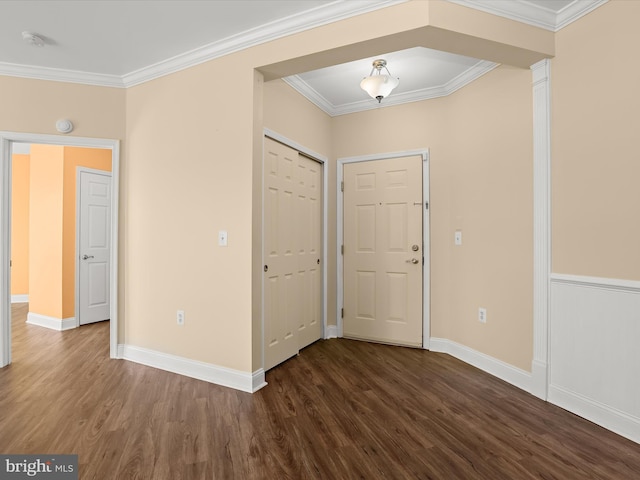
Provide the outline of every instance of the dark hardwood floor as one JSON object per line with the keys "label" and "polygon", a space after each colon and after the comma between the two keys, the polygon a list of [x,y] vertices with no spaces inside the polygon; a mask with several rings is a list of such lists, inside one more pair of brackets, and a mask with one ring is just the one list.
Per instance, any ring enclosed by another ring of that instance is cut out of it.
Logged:
{"label": "dark hardwood floor", "polygon": [[25,324],[26,305],[15,304],[13,312],[13,364],[0,370],[0,453],[47,454],[79,454],[80,479],[152,479],[156,480],[203,479],[620,479],[640,479],[640,446],[526,393],[449,356],[418,350],[345,340],[320,341],[302,351],[300,355],[267,373],[268,386],[252,395],[132,363],[108,358],[109,322],[58,332]]}

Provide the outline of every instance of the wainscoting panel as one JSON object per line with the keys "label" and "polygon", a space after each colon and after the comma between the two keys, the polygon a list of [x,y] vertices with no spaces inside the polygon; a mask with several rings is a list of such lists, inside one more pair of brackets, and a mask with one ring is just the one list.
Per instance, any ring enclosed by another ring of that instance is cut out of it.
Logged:
{"label": "wainscoting panel", "polygon": [[640,282],[551,274],[550,334],[549,361],[550,368],[549,401],[635,441],[640,442]]}

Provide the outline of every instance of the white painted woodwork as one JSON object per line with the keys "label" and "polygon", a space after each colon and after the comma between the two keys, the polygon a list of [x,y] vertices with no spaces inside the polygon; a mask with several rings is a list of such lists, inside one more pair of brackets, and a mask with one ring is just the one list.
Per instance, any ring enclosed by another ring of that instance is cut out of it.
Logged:
{"label": "white painted woodwork", "polygon": [[78,287],[79,321],[81,325],[110,319],[110,263],[111,177],[109,173],[96,173],[85,171],[79,171],[79,196],[78,253],[79,270]]}
{"label": "white painted woodwork", "polygon": [[551,278],[551,292],[549,401],[615,432],[640,443],[640,350],[637,343],[640,338],[640,282],[553,274]]}
{"label": "white painted woodwork", "polygon": [[264,281],[264,343],[265,371],[297,354],[300,349],[322,337],[322,172],[320,164],[289,147],[269,138],[265,138],[264,155],[264,260],[265,264]]}
{"label": "white painted woodwork", "polygon": [[[422,156],[417,155],[406,157],[344,164],[344,309],[343,332],[345,337],[412,346],[422,346],[423,340],[422,289],[423,263],[423,215]],[[412,245],[417,245],[418,251],[412,251]]]}
{"label": "white painted woodwork", "polygon": [[533,348],[532,371],[533,378],[532,393],[543,400],[547,400],[548,380],[548,333],[549,311],[549,277],[551,269],[551,200],[550,192],[551,150],[550,116],[551,112],[550,85],[550,61],[546,59],[531,65],[533,89],[533,205],[533,227],[534,231],[533,254],[534,269],[533,274]]}

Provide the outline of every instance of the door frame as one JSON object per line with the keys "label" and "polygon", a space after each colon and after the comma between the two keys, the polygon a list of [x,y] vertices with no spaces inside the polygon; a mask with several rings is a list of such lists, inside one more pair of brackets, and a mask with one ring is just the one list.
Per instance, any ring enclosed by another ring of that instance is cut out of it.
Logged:
{"label": "door frame", "polygon": [[[264,256],[265,228],[265,206],[264,197],[265,191],[264,170],[264,138],[268,137],[294,149],[308,157],[316,161],[322,165],[322,180],[323,181],[322,192],[323,197],[322,204],[322,253],[323,257],[322,268],[322,298],[321,302],[323,323],[322,324],[322,338],[328,338],[327,319],[327,268],[328,264],[327,257],[328,240],[327,242],[328,222],[328,158],[268,128],[263,128],[262,171],[262,183],[261,187],[262,191],[262,231],[261,256],[262,260],[261,265],[266,263]],[[263,369],[265,364],[265,350],[264,346],[265,342],[265,287],[264,275],[262,275],[261,288],[261,328],[262,332],[261,349],[262,354],[261,363]]]}
{"label": "door frame", "polygon": [[[342,309],[344,305],[344,256],[340,253],[344,240],[344,193],[341,187],[344,177],[344,164],[381,160],[389,160],[397,158],[419,155],[422,157],[423,197],[423,202],[429,202],[429,148],[422,149],[349,157],[337,158],[337,243],[336,248],[337,256],[337,309],[336,313],[337,323],[337,331],[335,336],[343,337],[343,326]],[[430,208],[423,208],[423,253],[424,257],[423,270],[423,292],[422,296],[423,326],[423,332],[422,349],[429,349],[430,345],[430,234]]]}
{"label": "door frame", "polygon": [[[108,176],[110,179],[112,190],[113,188],[113,179],[112,172],[81,166],[76,166],[76,224],[75,247],[75,276],[74,295],[75,323],[76,327],[80,327],[80,264],[79,260],[80,248],[80,233],[81,217],[80,213],[81,201],[81,188],[80,181],[81,173],[88,173]],[[111,252],[112,245],[110,243],[109,248],[109,252]]]}
{"label": "door frame", "polygon": [[107,149],[112,151],[111,242],[110,267],[110,358],[119,358],[117,345],[118,333],[118,221],[120,144],[119,140],[27,133],[0,131],[0,220],[0,368],[11,364],[11,311],[10,288],[11,196],[12,177],[11,172],[12,147],[13,143],[42,144]]}

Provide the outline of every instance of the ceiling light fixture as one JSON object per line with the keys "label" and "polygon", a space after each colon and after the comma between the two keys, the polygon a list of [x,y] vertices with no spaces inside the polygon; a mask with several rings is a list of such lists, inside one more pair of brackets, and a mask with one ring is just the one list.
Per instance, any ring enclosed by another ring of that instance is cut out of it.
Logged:
{"label": "ceiling light fixture", "polygon": [[[399,79],[391,76],[390,72],[386,66],[387,62],[383,59],[378,59],[373,62],[373,67],[369,76],[364,78],[360,83],[360,87],[368,93],[373,98],[377,99],[379,103],[391,93],[393,89],[397,87],[399,83]],[[382,74],[381,70],[384,68],[387,72],[387,74]]]}
{"label": "ceiling light fixture", "polygon": [[23,40],[33,46],[40,47],[46,46],[45,45],[45,43],[43,39],[39,36],[33,33],[27,31],[23,31],[25,32],[22,32],[22,36]]}

